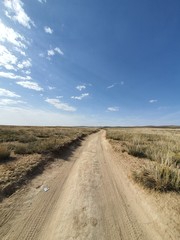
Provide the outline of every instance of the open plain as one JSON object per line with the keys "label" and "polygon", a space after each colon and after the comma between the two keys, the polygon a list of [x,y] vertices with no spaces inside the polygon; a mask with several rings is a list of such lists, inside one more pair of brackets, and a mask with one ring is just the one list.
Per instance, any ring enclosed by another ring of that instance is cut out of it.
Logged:
{"label": "open plain", "polygon": [[152,191],[145,189],[131,179],[130,174],[131,166],[138,160],[125,152],[115,152],[107,140],[105,130],[102,130],[87,137],[73,153],[62,157],[57,158],[46,168],[42,174],[37,176],[25,186],[25,185],[8,198],[4,199],[1,204],[0,225],[0,238],[4,240],[17,240],[33,239],[54,240],[59,239],[63,240],[78,239],[116,240],[121,239],[174,239],[179,239],[180,235],[179,222],[179,195],[175,192],[166,192],[164,193]]}

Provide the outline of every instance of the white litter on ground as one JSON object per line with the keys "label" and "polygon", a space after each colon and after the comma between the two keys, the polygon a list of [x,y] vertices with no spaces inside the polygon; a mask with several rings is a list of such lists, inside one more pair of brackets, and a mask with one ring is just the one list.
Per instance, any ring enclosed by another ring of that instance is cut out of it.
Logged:
{"label": "white litter on ground", "polygon": [[46,193],[49,189],[48,187],[44,187],[43,189]]}

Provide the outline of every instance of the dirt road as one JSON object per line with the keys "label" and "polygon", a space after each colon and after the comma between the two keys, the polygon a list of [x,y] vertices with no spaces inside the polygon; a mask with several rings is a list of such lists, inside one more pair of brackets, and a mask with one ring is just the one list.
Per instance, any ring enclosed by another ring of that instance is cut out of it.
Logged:
{"label": "dirt road", "polygon": [[[146,239],[175,239],[167,234],[163,236],[161,230],[155,221],[149,217],[145,209],[141,207],[141,203],[137,201],[138,198],[133,195],[131,184],[125,176],[121,168],[113,158],[112,150],[109,144],[106,140],[104,130],[90,136],[74,154],[69,161],[60,161],[55,163],[46,171],[40,176],[33,180],[29,187],[17,193],[2,205],[0,239],[17,240],[35,239],[46,240],[71,240],[75,239],[84,240],[111,240],[127,239],[131,240]],[[46,193],[43,189],[45,185],[50,189]]]}

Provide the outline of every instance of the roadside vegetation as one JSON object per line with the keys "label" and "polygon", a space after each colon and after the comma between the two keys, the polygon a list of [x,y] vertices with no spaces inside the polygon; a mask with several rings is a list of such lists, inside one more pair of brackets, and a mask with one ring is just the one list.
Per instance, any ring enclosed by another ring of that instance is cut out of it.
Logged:
{"label": "roadside vegetation", "polygon": [[121,128],[113,129],[109,128],[107,131],[107,138],[112,140],[112,141],[120,143],[122,152],[126,152],[129,154],[138,158],[144,159],[144,165],[137,169],[132,171],[132,176],[134,180],[144,185],[145,187],[161,191],[180,191],[180,129],[173,129],[163,128],[159,129],[155,128]]}
{"label": "roadside vegetation", "polygon": [[11,194],[25,182],[34,175],[42,171],[45,165],[57,158],[68,148],[74,144],[78,144],[84,137],[98,130],[94,128],[84,128],[42,127],[21,127],[5,126],[1,126],[0,129],[0,199]]}

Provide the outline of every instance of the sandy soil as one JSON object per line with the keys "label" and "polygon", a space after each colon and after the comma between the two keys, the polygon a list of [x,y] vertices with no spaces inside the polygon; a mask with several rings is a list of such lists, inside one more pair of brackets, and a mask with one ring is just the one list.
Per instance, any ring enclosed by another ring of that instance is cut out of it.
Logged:
{"label": "sandy soil", "polygon": [[[115,154],[105,137],[105,131],[101,131],[88,137],[72,156],[66,162],[58,159],[41,175],[35,178],[31,183],[8,198],[1,203],[0,222],[0,239],[4,239],[24,240],[29,239],[52,240],[70,240],[77,239],[82,240],[95,239],[100,240],[133,239],[154,239],[179,239],[179,216],[177,213],[178,209],[166,211],[162,215],[166,220],[159,218],[158,206],[164,201],[159,197],[159,202],[153,201],[156,197],[151,195],[140,188],[129,180],[126,170],[128,169],[127,164],[121,156]],[[44,191],[46,186],[49,191]],[[173,216],[168,214],[173,213]]]}

